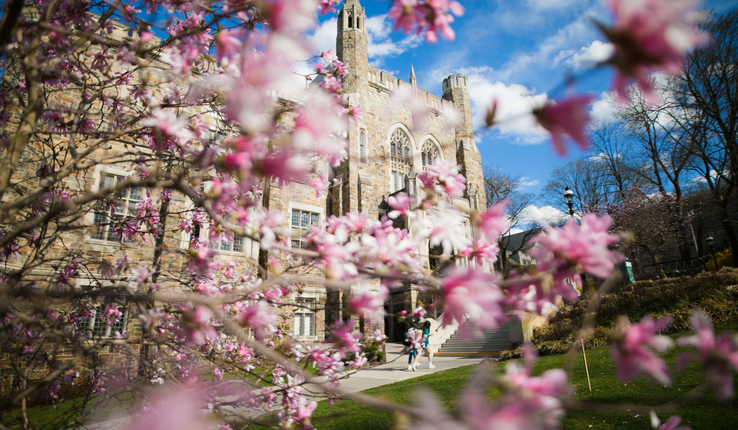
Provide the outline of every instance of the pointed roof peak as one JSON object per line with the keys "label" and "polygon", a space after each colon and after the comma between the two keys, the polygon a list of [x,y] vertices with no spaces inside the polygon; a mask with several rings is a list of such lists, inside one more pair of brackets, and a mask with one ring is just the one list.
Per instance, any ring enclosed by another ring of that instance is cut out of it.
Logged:
{"label": "pointed roof peak", "polygon": [[411,64],[411,71],[410,75],[411,77],[415,77],[415,73],[413,64]]}

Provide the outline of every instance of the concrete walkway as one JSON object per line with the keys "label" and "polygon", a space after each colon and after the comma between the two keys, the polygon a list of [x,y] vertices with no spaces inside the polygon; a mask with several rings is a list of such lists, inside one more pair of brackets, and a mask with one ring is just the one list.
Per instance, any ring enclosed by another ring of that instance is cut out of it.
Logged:
{"label": "concrete walkway", "polygon": [[402,355],[404,348],[402,344],[389,343],[385,345],[387,356],[387,363],[371,368],[362,370],[341,381],[341,389],[350,392],[356,392],[436,372],[453,368],[480,363],[484,356],[433,356],[433,363],[437,368],[428,369],[428,355],[421,356],[416,372],[407,370],[408,355]]}
{"label": "concrete walkway", "polygon": [[[480,363],[484,356],[434,356],[433,363],[436,367],[432,369],[428,368],[428,355],[421,356],[417,371],[407,371],[408,356],[402,354],[405,348],[402,344],[389,343],[385,345],[387,357],[387,363],[374,367],[361,370],[355,373],[347,372],[348,376],[340,380],[340,388],[342,392],[352,393],[360,391],[453,368]],[[110,429],[119,428],[128,422],[128,416],[124,414],[117,418],[107,418],[101,421],[92,418],[88,421],[96,424],[85,423],[85,428]],[[270,413],[267,411],[225,407],[223,410],[243,417],[254,418]],[[325,395],[317,394],[313,397],[310,393],[323,393],[322,389],[314,384],[306,384],[303,394],[310,400],[323,400]]]}

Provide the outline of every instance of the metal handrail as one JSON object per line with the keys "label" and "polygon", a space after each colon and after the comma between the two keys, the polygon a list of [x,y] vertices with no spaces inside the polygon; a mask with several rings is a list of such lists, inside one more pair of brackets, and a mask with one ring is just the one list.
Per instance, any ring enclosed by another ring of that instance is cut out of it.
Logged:
{"label": "metal handrail", "polygon": [[674,260],[646,265],[641,267],[639,273],[646,275],[648,269],[656,267],[667,276],[672,275],[681,275],[697,270],[706,272],[707,268],[702,258],[696,257],[690,259],[678,260]]}

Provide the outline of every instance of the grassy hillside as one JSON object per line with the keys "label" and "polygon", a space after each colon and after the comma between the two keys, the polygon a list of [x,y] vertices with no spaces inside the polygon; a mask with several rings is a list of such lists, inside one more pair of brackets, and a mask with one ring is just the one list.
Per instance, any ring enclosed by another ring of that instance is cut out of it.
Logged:
{"label": "grassy hillside", "polygon": [[[654,281],[641,281],[618,286],[603,297],[596,319],[594,336],[589,340],[587,347],[591,348],[607,344],[610,339],[610,331],[617,319],[622,315],[627,315],[632,322],[637,322],[649,313],[655,318],[667,315],[673,316],[673,323],[664,330],[665,334],[680,332],[689,330],[689,318],[693,308],[701,308],[708,313],[716,324],[732,319],[738,318],[738,269],[724,268],[717,272],[707,272],[694,277],[673,278]],[[563,305],[548,326],[534,330],[533,344],[541,355],[560,353],[566,352],[577,338],[577,334],[583,323],[589,302],[589,297],[583,297],[579,301]],[[520,349],[503,354],[502,359],[519,357]]]}

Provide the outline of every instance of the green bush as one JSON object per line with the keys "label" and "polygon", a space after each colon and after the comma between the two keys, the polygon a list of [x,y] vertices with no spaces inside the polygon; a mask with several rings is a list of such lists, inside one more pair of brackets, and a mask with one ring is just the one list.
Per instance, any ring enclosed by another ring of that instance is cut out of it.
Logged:
{"label": "green bush", "polygon": [[[585,346],[591,348],[608,344],[610,337],[610,331],[619,317],[624,314],[633,322],[637,322],[650,313],[655,319],[668,314],[672,317],[673,323],[662,331],[667,334],[690,330],[689,319],[693,308],[701,308],[711,316],[715,325],[738,317],[738,269],[724,267],[718,272],[708,272],[692,277],[670,278],[652,281],[639,281],[632,283],[619,285],[603,296],[595,320],[595,331]],[[533,336],[533,344],[541,355],[555,354],[565,352],[577,341],[578,331],[582,327],[590,301],[590,297],[586,296],[575,302],[563,304],[558,311],[550,320],[547,326],[534,329]],[[502,353],[501,359],[520,357],[520,348]]]}
{"label": "green bush", "polygon": [[[361,345],[361,353],[364,353],[368,363],[384,363],[385,351],[379,351],[379,347],[380,343],[375,340],[370,343]],[[353,361],[356,357],[356,353],[348,353],[344,362]]]}

